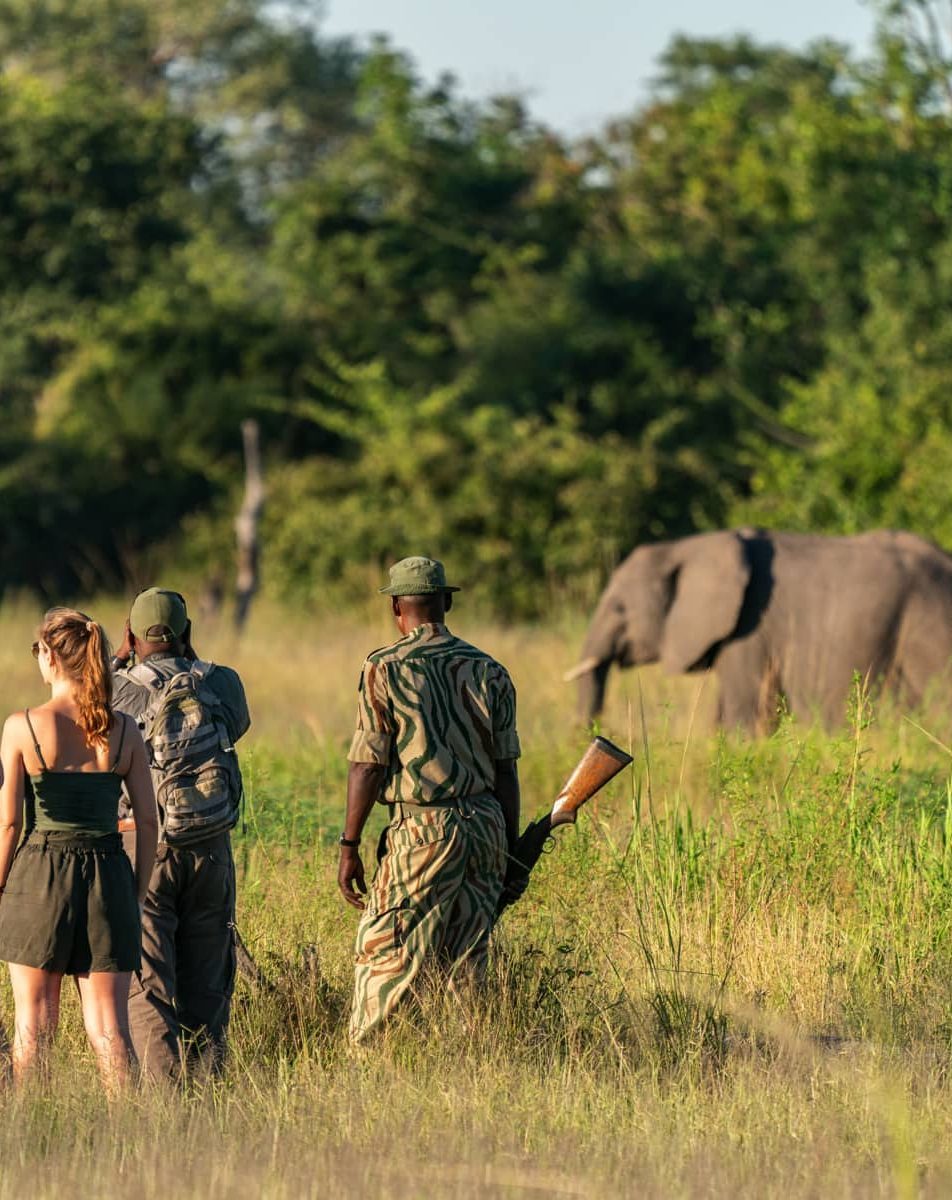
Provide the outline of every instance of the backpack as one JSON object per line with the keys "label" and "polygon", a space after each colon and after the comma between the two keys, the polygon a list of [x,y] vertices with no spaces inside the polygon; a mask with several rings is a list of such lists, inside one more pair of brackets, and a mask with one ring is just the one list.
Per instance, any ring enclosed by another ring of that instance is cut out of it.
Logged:
{"label": "backpack", "polygon": [[185,845],[232,829],[238,822],[243,796],[242,781],[235,748],[227,730],[221,700],[208,682],[216,666],[195,660],[187,670],[167,675],[148,663],[141,663],[128,670],[129,678],[150,688],[152,695],[139,724],[149,752],[164,841],[172,845]]}

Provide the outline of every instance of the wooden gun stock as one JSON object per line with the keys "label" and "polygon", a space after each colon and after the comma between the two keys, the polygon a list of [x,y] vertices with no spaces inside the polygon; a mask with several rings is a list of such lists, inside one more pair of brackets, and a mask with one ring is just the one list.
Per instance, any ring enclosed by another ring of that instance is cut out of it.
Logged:
{"label": "wooden gun stock", "polygon": [[605,738],[599,736],[594,739],[560,791],[549,814],[527,826],[512,851],[496,915],[521,896],[527,886],[529,875],[539,859],[555,825],[575,821],[578,809],[596,794],[600,789],[633,761],[632,757]]}
{"label": "wooden gun stock", "polygon": [[558,818],[574,820],[579,808],[590,799],[608,782],[633,761],[632,757],[604,737],[598,736],[592,742],[564,785],[553,805],[550,816],[554,824],[560,823]]}

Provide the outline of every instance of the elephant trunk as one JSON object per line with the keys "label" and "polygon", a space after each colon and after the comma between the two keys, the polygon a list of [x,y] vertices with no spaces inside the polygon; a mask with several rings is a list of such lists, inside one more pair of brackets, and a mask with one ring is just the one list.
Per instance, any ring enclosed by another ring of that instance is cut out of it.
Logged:
{"label": "elephant trunk", "polygon": [[603,706],[607,676],[612,660],[609,658],[596,662],[578,678],[578,715],[581,721],[588,723],[598,716]]}
{"label": "elephant trunk", "polygon": [[612,664],[620,661],[624,652],[624,608],[614,589],[609,587],[602,595],[586,635],[579,664],[567,677],[578,679],[578,717],[585,722],[589,722],[599,715],[602,709],[608,672]]}

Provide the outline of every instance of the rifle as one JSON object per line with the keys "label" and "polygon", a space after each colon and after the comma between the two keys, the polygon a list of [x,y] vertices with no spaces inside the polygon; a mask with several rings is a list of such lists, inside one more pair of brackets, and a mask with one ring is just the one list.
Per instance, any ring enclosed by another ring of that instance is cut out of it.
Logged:
{"label": "rifle", "polygon": [[634,761],[632,757],[604,737],[599,736],[594,739],[560,791],[549,813],[528,825],[518,840],[510,855],[502,893],[497,910],[497,916],[520,896],[527,885],[529,876],[551,836],[552,829],[559,824],[574,822],[579,808],[590,799],[608,782]]}

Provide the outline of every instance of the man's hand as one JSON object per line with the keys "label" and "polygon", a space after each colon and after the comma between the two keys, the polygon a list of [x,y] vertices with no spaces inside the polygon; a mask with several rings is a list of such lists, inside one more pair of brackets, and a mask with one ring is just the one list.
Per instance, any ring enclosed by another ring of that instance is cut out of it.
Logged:
{"label": "man's hand", "polygon": [[338,877],[339,888],[345,900],[352,906],[362,911],[366,905],[359,894],[366,895],[367,891],[362,860],[357,847],[341,847]]}
{"label": "man's hand", "polygon": [[529,877],[528,873],[518,869],[510,869],[505,877],[499,903],[507,906],[513,904],[520,899],[528,887]]}
{"label": "man's hand", "polygon": [[133,636],[129,619],[127,618],[124,629],[123,637],[121,642],[115,653],[115,658],[120,661],[123,665],[127,664],[133,653]]}
{"label": "man's hand", "polygon": [[[378,763],[350,762],[348,772],[347,799],[343,839],[358,843],[369,814],[380,792],[386,773],[386,768]],[[345,900],[352,906],[361,910],[366,906],[358,893],[366,896],[367,890],[363,866],[358,848],[356,844],[349,846],[342,844],[338,875],[339,888]]]}

